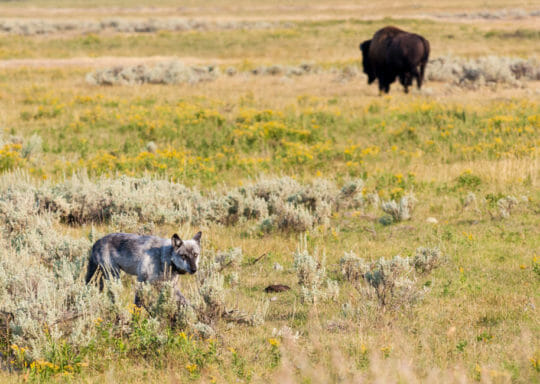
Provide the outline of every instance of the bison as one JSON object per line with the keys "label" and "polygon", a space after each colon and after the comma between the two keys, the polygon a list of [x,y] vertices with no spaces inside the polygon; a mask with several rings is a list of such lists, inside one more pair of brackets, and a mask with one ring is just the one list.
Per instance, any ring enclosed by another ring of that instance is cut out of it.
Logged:
{"label": "bison", "polygon": [[398,76],[400,82],[404,87],[405,93],[408,93],[408,89],[412,84],[414,78],[416,78],[418,89],[420,89],[422,84],[426,64],[428,60],[430,49],[429,42],[423,37],[417,34],[407,32],[392,26],[388,26],[377,31],[371,40],[366,40],[360,44],[360,48],[363,58],[363,69],[368,77],[368,85],[378,79],[380,93],[381,92],[389,93],[390,85]]}

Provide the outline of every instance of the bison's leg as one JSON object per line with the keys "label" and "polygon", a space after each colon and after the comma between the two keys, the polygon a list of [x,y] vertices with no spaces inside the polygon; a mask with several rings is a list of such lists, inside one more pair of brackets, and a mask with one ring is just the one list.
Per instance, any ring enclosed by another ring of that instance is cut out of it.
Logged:
{"label": "bison's leg", "polygon": [[390,87],[390,83],[381,81],[379,81],[379,88],[380,94],[385,93],[389,93]]}
{"label": "bison's leg", "polygon": [[378,79],[379,95],[381,95],[385,92],[385,84],[382,78],[380,78]]}
{"label": "bison's leg", "polygon": [[410,73],[407,73],[406,78],[405,92],[408,93],[408,87],[412,85],[413,81],[413,79],[414,75]]}
{"label": "bison's leg", "polygon": [[412,83],[412,78],[411,74],[407,72],[402,72],[399,77],[400,79],[400,83],[403,85],[405,94],[406,93],[408,93],[409,89],[408,90],[409,87]]}
{"label": "bison's leg", "polygon": [[421,83],[420,73],[416,67],[412,67],[409,72],[407,72],[406,76],[405,74],[406,78],[405,86],[407,90],[407,87],[412,85],[414,79],[416,78],[418,86],[419,90],[420,89]]}
{"label": "bison's leg", "polygon": [[390,84],[395,80],[395,75],[393,79],[392,77],[387,74],[382,74],[379,78],[379,89],[380,93],[389,93],[390,88]]}
{"label": "bison's leg", "polygon": [[425,69],[426,63],[424,62],[420,64],[420,69],[419,74],[417,78],[417,86],[420,90],[423,82]]}

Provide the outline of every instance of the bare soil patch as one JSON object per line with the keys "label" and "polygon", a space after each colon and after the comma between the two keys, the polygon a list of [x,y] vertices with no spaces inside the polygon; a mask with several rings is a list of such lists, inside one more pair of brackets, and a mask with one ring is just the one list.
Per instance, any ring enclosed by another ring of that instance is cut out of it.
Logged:
{"label": "bare soil patch", "polygon": [[93,68],[107,66],[119,66],[145,64],[153,64],[166,61],[178,60],[186,64],[201,64],[205,63],[222,64],[234,63],[236,60],[226,60],[217,58],[213,59],[190,57],[158,56],[150,56],[148,57],[87,57],[65,58],[50,58],[28,59],[20,59],[0,60],[0,68],[9,69],[26,67],[49,68],[77,67],[86,68]]}

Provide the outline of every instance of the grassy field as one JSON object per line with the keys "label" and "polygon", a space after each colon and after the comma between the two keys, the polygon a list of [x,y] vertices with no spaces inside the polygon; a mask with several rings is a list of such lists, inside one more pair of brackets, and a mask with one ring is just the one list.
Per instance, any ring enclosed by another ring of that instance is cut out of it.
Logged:
{"label": "grassy field", "polygon": [[[3,33],[0,39],[0,382],[145,382],[408,383],[425,382],[540,383],[540,107],[539,81],[497,82],[466,88],[451,82],[426,82],[424,91],[405,95],[396,83],[385,97],[360,74],[344,80],[331,70],[361,65],[358,44],[383,25],[392,24],[424,34],[431,42],[433,58],[450,54],[458,57],[513,56],[527,59],[539,54],[537,17],[488,19],[426,18],[421,15],[538,8],[537,2],[504,3],[428,3],[417,6],[380,2],[369,15],[354,2],[275,2],[270,6],[254,1],[184,3],[183,14],[170,13],[177,3],[162,1],[150,10],[136,2],[94,3],[61,0],[2,3],[3,17],[55,20],[116,18],[186,16],[208,20],[269,20],[279,23],[269,28],[131,33],[112,31],[21,36]],[[181,276],[178,285],[192,304],[185,308],[171,299],[171,285],[139,288],[127,275],[103,291],[83,283],[91,243],[106,233],[121,231],[187,238],[203,231],[202,269],[194,276]],[[161,57],[217,66],[223,74],[231,65],[241,73],[195,84],[116,86],[87,84],[86,75],[104,64],[158,62]],[[255,76],[248,72],[262,65],[297,65],[308,61],[324,70],[303,75]],[[135,288],[144,290],[145,309],[132,306]],[[286,284],[292,289],[281,293],[265,293],[269,284]]]}
{"label": "grassy field", "polygon": [[443,33],[439,33],[441,23],[433,20],[385,18],[377,21],[360,19],[309,21],[294,21],[277,28],[246,31],[241,29],[175,32],[163,31],[149,34],[129,33],[56,34],[40,36],[16,36],[5,34],[0,37],[0,59],[29,58],[35,59],[113,56],[127,57],[132,56],[158,56],[195,57],[209,61],[225,59],[231,61],[253,60],[259,62],[299,62],[303,60],[315,60],[319,62],[333,62],[357,60],[359,38],[369,38],[374,31],[386,25],[398,24],[402,27],[429,36],[432,44],[432,58],[447,54],[471,57],[490,55],[502,55],[528,57],[534,54],[539,36],[538,30],[531,26],[464,23],[446,23]]}

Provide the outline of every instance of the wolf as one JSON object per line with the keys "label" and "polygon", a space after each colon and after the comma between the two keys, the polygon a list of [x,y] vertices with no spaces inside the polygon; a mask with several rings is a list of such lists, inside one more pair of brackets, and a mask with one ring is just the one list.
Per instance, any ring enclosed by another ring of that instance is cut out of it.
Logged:
{"label": "wolf", "polygon": [[[183,241],[176,233],[169,239],[152,236],[144,236],[127,233],[112,233],[96,241],[92,248],[85,280],[87,284],[91,282],[98,270],[102,273],[99,277],[99,289],[103,290],[103,279],[119,278],[121,270],[131,275],[137,276],[137,282],[150,283],[171,280],[175,283],[179,274],[194,274],[198,269],[200,257],[202,232],[198,231],[191,239]],[[188,303],[183,295],[177,290],[176,295],[179,302]],[[139,306],[139,298],[136,293],[135,304]]]}

